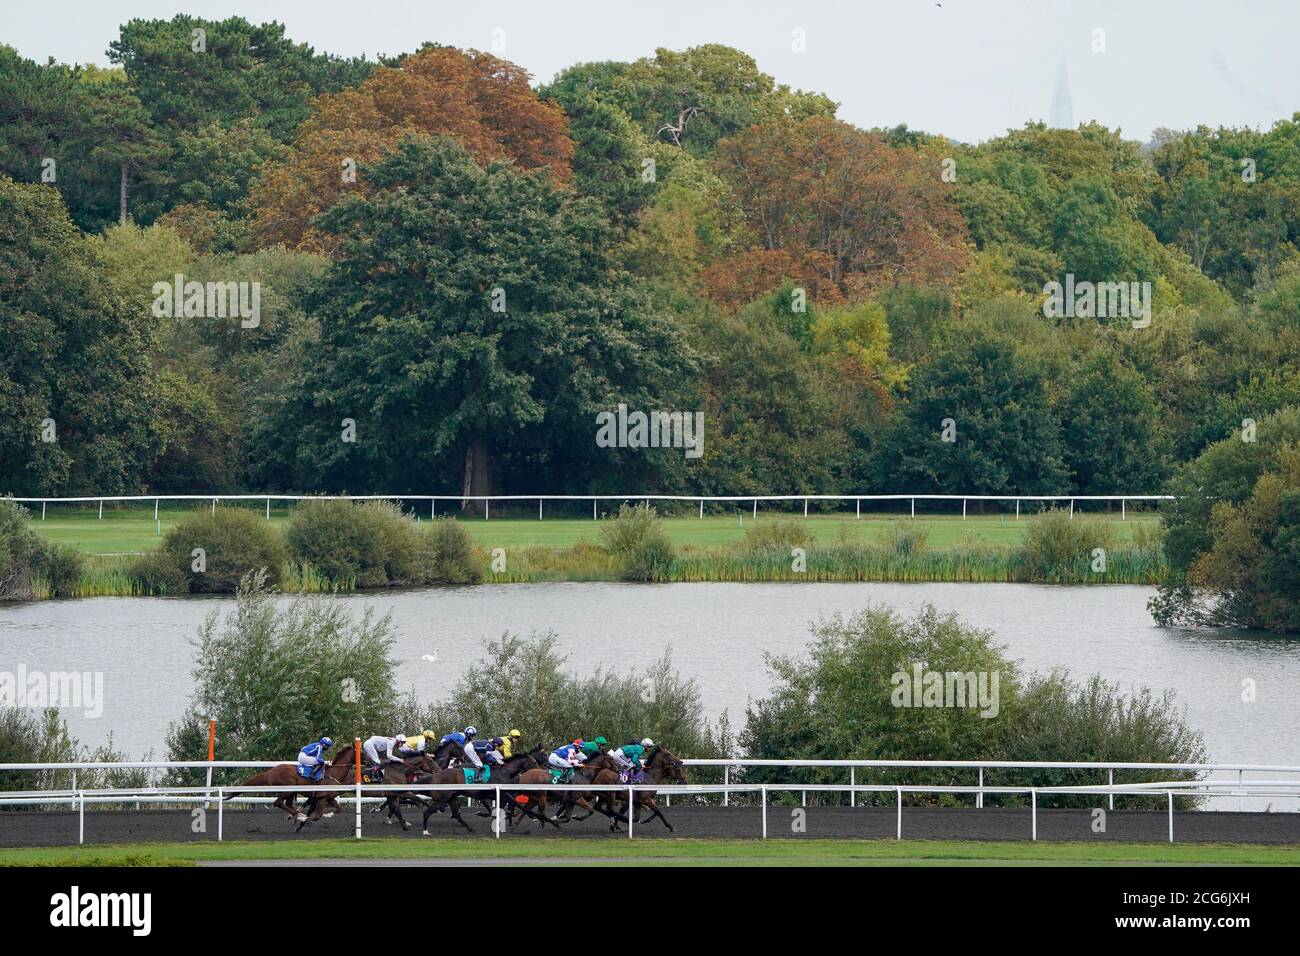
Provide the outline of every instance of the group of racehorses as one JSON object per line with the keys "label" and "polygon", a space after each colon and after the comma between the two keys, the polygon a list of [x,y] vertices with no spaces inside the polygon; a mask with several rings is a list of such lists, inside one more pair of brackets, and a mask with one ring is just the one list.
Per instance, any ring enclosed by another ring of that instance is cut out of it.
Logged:
{"label": "group of racehorses", "polygon": [[[385,765],[381,781],[362,777],[362,796],[382,797],[387,812],[386,823],[399,822],[405,831],[411,829],[401,812],[402,804],[423,806],[422,831],[426,835],[431,814],[448,809],[454,821],[472,832],[473,828],[461,816],[460,799],[467,796],[483,804],[478,816],[492,816],[495,790],[458,790],[451,785],[467,785],[466,754],[459,742],[448,740],[433,751]],[[620,823],[629,823],[628,790],[583,790],[510,789],[510,785],[555,785],[556,779],[547,763],[547,749],[539,745],[531,751],[515,754],[492,767],[489,783],[500,788],[501,802],[510,829],[525,816],[537,821],[540,827],[585,819],[598,811],[610,818],[612,831],[618,832]],[[336,792],[302,792],[301,787],[337,784],[342,788],[357,786],[356,750],[351,744],[342,747],[325,769],[318,785],[301,777],[296,763],[278,764],[243,781],[242,787],[284,787],[273,803],[298,823],[296,832],[309,822],[330,817],[340,810]],[[657,817],[671,832],[672,828],[656,803],[654,783],[687,783],[683,761],[662,746],[647,753],[643,778],[635,781],[634,825],[648,811],[647,823]],[[561,780],[564,784],[602,786],[629,785],[617,762],[606,753],[597,753]],[[450,789],[425,791],[403,790],[365,791],[364,783],[389,785],[446,785]],[[307,799],[302,809],[296,803],[301,792]],[[573,817],[575,808],[587,811],[581,816]],[[557,805],[554,814],[546,813],[551,804]]]}

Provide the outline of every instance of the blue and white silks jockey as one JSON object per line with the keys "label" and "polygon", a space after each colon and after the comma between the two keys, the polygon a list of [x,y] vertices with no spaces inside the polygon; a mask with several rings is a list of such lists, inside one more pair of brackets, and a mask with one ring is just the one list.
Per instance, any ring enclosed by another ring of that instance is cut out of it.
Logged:
{"label": "blue and white silks jockey", "polygon": [[477,733],[476,727],[467,726],[463,732],[454,731],[443,736],[440,741],[440,746],[453,741],[460,745],[468,760],[475,768],[482,769],[482,761],[473,745],[473,740]]}
{"label": "blue and white silks jockey", "polygon": [[333,747],[333,741],[327,735],[301,748],[298,757],[298,772],[300,776],[310,779],[314,782],[321,782],[327,762],[325,751]]}

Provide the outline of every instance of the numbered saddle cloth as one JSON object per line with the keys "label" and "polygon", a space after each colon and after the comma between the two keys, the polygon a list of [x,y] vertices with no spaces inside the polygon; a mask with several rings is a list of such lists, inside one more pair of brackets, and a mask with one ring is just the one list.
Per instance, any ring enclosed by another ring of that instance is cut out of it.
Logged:
{"label": "numbered saddle cloth", "polygon": [[320,782],[323,777],[324,769],[323,764],[316,767],[310,767],[300,764],[297,767],[297,772],[300,777],[313,782]]}
{"label": "numbered saddle cloth", "polygon": [[384,783],[384,772],[382,769],[368,768],[363,768],[363,781],[367,783],[380,784]]}
{"label": "numbered saddle cloth", "polygon": [[559,769],[561,768],[549,768],[553,784],[560,785],[567,784],[572,780],[573,772],[573,768]]}
{"label": "numbered saddle cloth", "polygon": [[636,785],[644,782],[645,776],[645,770],[640,768],[630,768],[620,773],[620,781],[625,784],[629,784]]}
{"label": "numbered saddle cloth", "polygon": [[462,768],[465,778],[465,784],[487,783],[489,781],[491,772],[489,767],[485,765],[481,769],[477,769],[471,766],[467,766]]}

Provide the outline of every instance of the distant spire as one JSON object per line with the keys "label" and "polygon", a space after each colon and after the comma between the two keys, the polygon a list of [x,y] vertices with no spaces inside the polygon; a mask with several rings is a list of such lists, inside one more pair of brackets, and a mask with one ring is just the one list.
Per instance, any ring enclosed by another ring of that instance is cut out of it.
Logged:
{"label": "distant spire", "polygon": [[1072,129],[1075,127],[1068,75],[1065,59],[1062,57],[1058,62],[1051,103],[1050,118],[1050,126],[1056,128]]}

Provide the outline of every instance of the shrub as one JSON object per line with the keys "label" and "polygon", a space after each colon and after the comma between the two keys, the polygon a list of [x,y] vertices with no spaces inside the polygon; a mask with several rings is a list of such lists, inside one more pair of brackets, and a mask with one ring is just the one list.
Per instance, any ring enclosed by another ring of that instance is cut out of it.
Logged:
{"label": "shrub", "polygon": [[345,500],[315,500],[301,503],[293,512],[285,532],[285,540],[292,560],[306,565],[335,585],[345,587],[379,587],[389,583],[385,563],[384,536],[375,517],[378,512]]}
{"label": "shrub", "polygon": [[[377,728],[390,726],[395,699],[392,626],[388,617],[376,617],[371,608],[354,617],[346,605],[333,596],[298,596],[280,605],[265,587],[264,573],[247,574],[238,589],[235,608],[222,619],[213,611],[200,628],[195,644],[195,683],[185,715],[167,730],[169,760],[205,759],[208,719],[215,718],[221,731],[221,753],[225,759],[260,759],[292,755],[306,742],[326,733],[339,741],[368,736]],[[199,780],[202,771],[177,773],[177,780]]]}
{"label": "shrub", "polygon": [[432,521],[427,536],[430,569],[427,580],[431,583],[464,584],[478,583],[483,577],[483,562],[473,538],[463,524],[449,516]]}
{"label": "shrub", "polygon": [[623,579],[637,581],[653,581],[666,579],[676,556],[671,541],[659,522],[656,510],[645,504],[633,506],[624,503],[614,518],[602,524],[601,535],[605,548],[623,564]]}
{"label": "shrub", "polygon": [[41,541],[35,555],[35,569],[44,582],[46,590],[53,596],[64,597],[74,596],[85,569],[85,558],[82,553],[64,544]]}
{"label": "shrub", "polygon": [[1109,550],[1113,548],[1114,534],[1110,525],[1093,519],[1072,518],[1065,512],[1054,509],[1047,512],[1029,525],[1020,547],[1020,556],[1027,579],[1049,582],[1078,581],[1084,578],[1089,569],[1093,550],[1099,548]]}
{"label": "shrub", "polygon": [[766,519],[762,521],[755,521],[746,532],[744,545],[747,550],[761,550],[770,549],[786,551],[794,547],[805,547],[813,542],[813,536],[805,523],[791,519]]}
{"label": "shrub", "polygon": [[184,572],[169,555],[156,549],[139,556],[128,565],[127,574],[133,585],[140,593],[158,595],[179,594],[188,592],[188,581]]}
{"label": "shrub", "polygon": [[41,539],[28,527],[28,510],[10,499],[0,499],[0,599],[29,599],[33,592],[33,578],[38,555],[42,547]]}
{"label": "shrub", "polygon": [[891,522],[887,528],[884,537],[885,546],[898,558],[905,560],[923,552],[927,547],[929,528],[912,518]]}
{"label": "shrub", "polygon": [[[211,512],[201,509],[183,519],[164,536],[160,551],[185,578],[190,592],[235,592],[242,577],[250,571],[265,569],[267,583],[278,583],[282,565],[287,557],[287,550],[282,537],[257,512],[228,506]],[[204,571],[194,570],[195,548],[203,551]]]}

